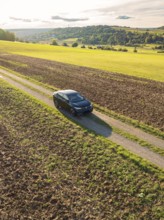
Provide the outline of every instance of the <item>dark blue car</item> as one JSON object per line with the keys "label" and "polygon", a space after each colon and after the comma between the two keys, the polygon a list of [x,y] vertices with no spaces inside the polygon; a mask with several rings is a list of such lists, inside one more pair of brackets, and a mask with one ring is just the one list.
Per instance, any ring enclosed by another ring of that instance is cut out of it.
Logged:
{"label": "dark blue car", "polygon": [[72,90],[59,90],[61,91],[54,92],[53,96],[53,100],[56,107],[58,108],[62,108],[70,112],[71,112],[72,115],[75,115],[85,113],[89,113],[93,111],[93,106],[90,101],[86,99],[86,98],[76,91]]}

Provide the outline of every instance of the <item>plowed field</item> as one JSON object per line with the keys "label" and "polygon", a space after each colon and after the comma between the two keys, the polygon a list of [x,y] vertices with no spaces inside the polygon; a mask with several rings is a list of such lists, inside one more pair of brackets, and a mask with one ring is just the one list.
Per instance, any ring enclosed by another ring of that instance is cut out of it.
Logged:
{"label": "plowed field", "polygon": [[161,171],[153,170],[136,160],[131,160],[126,154],[117,154],[117,146],[113,145],[108,141],[87,132],[72,123],[59,114],[55,109],[50,109],[28,96],[13,88],[4,81],[0,80],[0,169],[1,180],[0,185],[0,215],[2,220],[31,219],[35,220],[42,219],[82,219],[86,220],[113,219],[158,219],[162,218],[162,200],[163,196],[162,181],[156,174]]}
{"label": "plowed field", "polygon": [[[71,88],[79,91],[90,99],[96,103],[100,105],[116,112],[127,116],[140,121],[164,131],[164,116],[163,118],[164,107],[163,103],[164,97],[164,83],[120,74],[107,72],[90,68],[81,67],[47,60],[27,57],[15,55],[6,55],[0,54],[0,65],[9,68],[27,76],[31,77],[42,82],[49,84],[61,89],[66,89]],[[158,75],[158,69],[157,72]]]}

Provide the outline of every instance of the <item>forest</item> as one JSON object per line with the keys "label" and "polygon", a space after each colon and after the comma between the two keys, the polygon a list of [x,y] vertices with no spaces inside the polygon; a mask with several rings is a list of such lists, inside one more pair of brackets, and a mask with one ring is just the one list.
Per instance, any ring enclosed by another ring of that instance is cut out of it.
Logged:
{"label": "forest", "polygon": [[15,34],[15,35],[19,41],[33,42],[44,42],[50,41],[54,38],[58,40],[63,41],[70,38],[76,38],[78,42],[82,44],[95,45],[121,45],[134,46],[140,44],[157,44],[163,47],[164,41],[164,27],[156,28],[145,29],[137,28],[122,27],[116,26],[98,25],[100,26],[73,27],[48,29],[14,29],[8,30]]}
{"label": "forest", "polygon": [[70,38],[74,39],[75,38],[78,42],[82,44],[93,45],[115,45],[136,46],[142,44],[155,44],[160,45],[164,48],[164,27],[156,28],[145,29],[137,28],[122,27],[116,26],[98,25],[100,26],[73,27],[48,29],[14,29],[4,30],[0,29],[0,40],[18,41],[33,42],[37,43],[38,42],[43,42],[52,41],[52,39],[56,39],[60,41],[63,41]]}
{"label": "forest", "polygon": [[137,44],[163,44],[164,40],[164,38],[163,33],[155,32],[154,33],[149,31],[148,29],[144,31],[138,30],[137,29],[132,31],[129,27],[129,29],[116,27],[106,26],[87,26],[89,27],[62,28],[54,29],[54,30],[50,32],[52,36],[54,34],[58,39],[77,38],[84,44],[98,45],[99,44],[104,45],[108,44],[113,45],[125,45],[129,46]]}

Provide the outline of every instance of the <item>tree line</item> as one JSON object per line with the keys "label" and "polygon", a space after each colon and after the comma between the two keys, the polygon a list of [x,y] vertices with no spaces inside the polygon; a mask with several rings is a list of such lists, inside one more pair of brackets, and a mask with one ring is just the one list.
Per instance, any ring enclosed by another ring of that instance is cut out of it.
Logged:
{"label": "tree line", "polygon": [[[20,30],[14,32],[12,31],[5,31],[0,28],[0,40],[8,40],[12,41],[16,40],[20,41],[37,42],[50,40],[54,39],[63,40],[70,38],[77,38],[79,43],[89,45],[115,45],[136,46],[142,44],[155,44],[162,45],[162,49],[164,46],[164,27],[159,28],[155,29],[146,30],[142,29],[134,29],[126,27],[112,26],[102,25],[98,25],[98,26],[76,27],[59,28],[51,29],[43,29],[42,31],[39,29],[35,29],[31,31],[27,32],[27,29],[22,37],[19,36]],[[21,30],[22,33],[25,30]]]}
{"label": "tree line", "polygon": [[78,40],[82,42],[82,44],[100,45],[104,45],[108,44],[113,45],[122,45],[133,46],[139,44],[163,44],[164,40],[164,34],[162,33],[158,33],[154,32],[150,33],[148,30],[142,31],[136,29],[134,31],[126,29],[120,28],[119,27],[115,28],[110,26],[104,26],[100,25],[100,26],[77,27],[61,28],[57,28],[49,32],[49,34],[54,36],[54,35],[60,40],[66,39],[69,38],[78,38]]}
{"label": "tree line", "polygon": [[6,31],[2,29],[0,29],[0,40],[13,41],[15,41],[15,34],[8,31]]}

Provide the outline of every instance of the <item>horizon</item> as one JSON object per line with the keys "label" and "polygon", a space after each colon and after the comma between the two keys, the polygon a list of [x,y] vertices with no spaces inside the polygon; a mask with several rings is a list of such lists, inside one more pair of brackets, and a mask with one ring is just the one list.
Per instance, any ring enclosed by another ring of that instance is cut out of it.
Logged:
{"label": "horizon", "polygon": [[53,0],[41,0],[43,1],[35,0],[36,1],[28,0],[29,1],[16,0],[12,2],[9,0],[5,0],[1,7],[1,13],[0,28],[5,29],[32,29],[57,28],[76,27],[95,26],[99,25],[118,26],[134,28],[155,28],[159,27],[164,26],[164,1],[160,0],[93,0],[84,0],[78,2],[74,0],[70,0],[66,2],[65,0],[61,0],[57,3]]}
{"label": "horizon", "polygon": [[79,26],[73,27],[75,26],[63,27],[54,27],[56,28],[50,27],[51,28],[44,27],[24,28],[8,28],[4,30],[26,30],[41,29],[53,29],[62,28],[60,29],[69,28],[81,28],[95,26],[102,26],[117,27],[125,28],[134,29],[159,29],[163,27],[164,27],[164,26],[154,27],[140,27],[142,28],[138,27],[130,27],[126,26],[110,25],[105,25],[101,24],[103,25],[91,25],[83,26]]}

